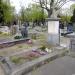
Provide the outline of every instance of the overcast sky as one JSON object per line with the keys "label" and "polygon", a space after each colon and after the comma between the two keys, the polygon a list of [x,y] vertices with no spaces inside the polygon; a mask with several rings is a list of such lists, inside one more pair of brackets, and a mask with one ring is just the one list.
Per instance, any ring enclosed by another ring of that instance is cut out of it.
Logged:
{"label": "overcast sky", "polygon": [[[11,4],[14,6],[15,6],[16,11],[19,12],[21,6],[23,6],[27,7],[28,5],[28,4],[32,3],[32,0],[10,0]],[[69,2],[65,4],[64,7],[65,8],[69,7],[70,5],[74,3],[75,2]]]}
{"label": "overcast sky", "polygon": [[23,6],[27,7],[28,5],[28,4],[32,3],[32,0],[10,0],[11,4],[14,6],[15,6],[16,11],[18,12],[20,10],[21,6]]}

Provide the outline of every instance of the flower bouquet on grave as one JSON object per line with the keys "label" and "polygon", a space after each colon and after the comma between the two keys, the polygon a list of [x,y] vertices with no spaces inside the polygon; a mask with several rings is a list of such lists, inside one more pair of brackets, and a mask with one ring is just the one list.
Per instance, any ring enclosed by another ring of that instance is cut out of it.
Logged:
{"label": "flower bouquet on grave", "polygon": [[31,39],[27,41],[27,44],[32,44],[33,43]]}

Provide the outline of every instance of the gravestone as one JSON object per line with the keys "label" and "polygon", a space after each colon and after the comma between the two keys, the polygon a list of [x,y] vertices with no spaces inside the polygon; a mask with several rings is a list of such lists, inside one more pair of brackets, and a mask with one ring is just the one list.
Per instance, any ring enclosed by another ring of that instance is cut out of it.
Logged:
{"label": "gravestone", "polygon": [[11,25],[11,29],[10,27],[11,33],[13,35],[15,35],[17,31],[16,30],[16,25]]}
{"label": "gravestone", "polygon": [[59,30],[59,20],[61,19],[57,18],[55,19],[53,18],[48,18],[46,19],[48,23],[48,36],[47,40],[49,44],[54,45],[60,45],[60,38],[59,35],[60,37]]}
{"label": "gravestone", "polygon": [[28,28],[27,30],[28,25],[29,24],[25,23],[24,24],[21,28],[21,34],[23,38],[29,37],[28,36]]}

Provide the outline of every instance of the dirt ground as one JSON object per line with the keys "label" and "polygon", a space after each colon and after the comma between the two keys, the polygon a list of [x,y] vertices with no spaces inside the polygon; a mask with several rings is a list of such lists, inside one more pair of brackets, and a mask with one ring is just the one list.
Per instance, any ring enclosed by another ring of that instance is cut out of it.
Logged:
{"label": "dirt ground", "polygon": [[1,66],[0,67],[0,75],[5,75],[3,70]]}

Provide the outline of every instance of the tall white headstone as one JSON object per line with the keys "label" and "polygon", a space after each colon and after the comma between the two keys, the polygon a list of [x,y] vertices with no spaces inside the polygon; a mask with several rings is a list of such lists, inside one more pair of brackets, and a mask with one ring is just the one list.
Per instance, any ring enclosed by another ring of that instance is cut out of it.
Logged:
{"label": "tall white headstone", "polygon": [[55,19],[49,18],[47,19],[48,25],[48,43],[52,44],[53,45],[59,45],[60,43],[59,30],[59,19]]}

